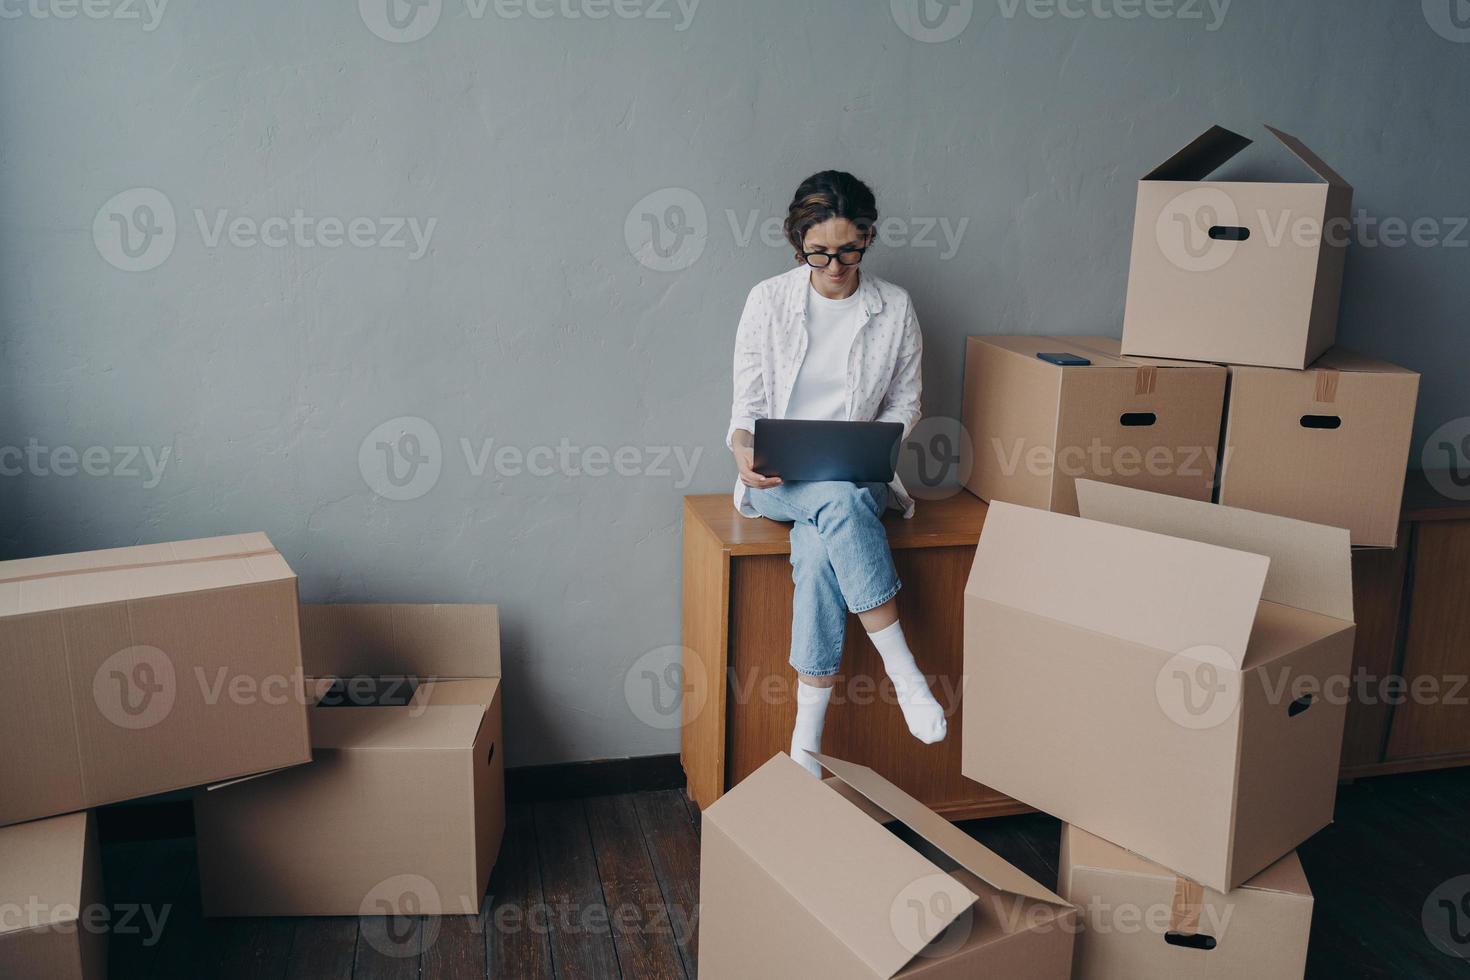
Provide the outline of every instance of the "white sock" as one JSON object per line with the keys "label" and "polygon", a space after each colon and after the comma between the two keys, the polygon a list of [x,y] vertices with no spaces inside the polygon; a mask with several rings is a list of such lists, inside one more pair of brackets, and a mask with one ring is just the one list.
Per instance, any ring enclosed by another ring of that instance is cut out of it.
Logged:
{"label": "white sock", "polygon": [[947,733],[947,724],[942,707],[934,697],[907,644],[900,623],[896,621],[886,628],[867,635],[880,654],[887,674],[894,684],[898,702],[911,734],[928,745],[941,741]]}
{"label": "white sock", "polygon": [[804,683],[798,679],[796,686],[797,713],[792,735],[790,755],[816,777],[821,779],[822,771],[817,761],[808,755],[809,751],[820,751],[826,710],[832,694],[833,687],[819,687]]}

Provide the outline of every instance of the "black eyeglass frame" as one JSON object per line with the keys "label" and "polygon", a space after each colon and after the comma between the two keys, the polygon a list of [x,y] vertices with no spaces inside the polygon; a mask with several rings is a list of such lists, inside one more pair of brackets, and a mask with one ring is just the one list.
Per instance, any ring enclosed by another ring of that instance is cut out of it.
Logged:
{"label": "black eyeglass frame", "polygon": [[[820,250],[798,253],[807,266],[819,269],[828,267],[834,257],[840,266],[849,267],[859,265],[869,246],[845,246],[834,252],[829,252]],[[819,264],[813,261],[813,257],[822,257],[826,260]],[[843,256],[853,255],[857,257],[851,261],[844,261]]]}

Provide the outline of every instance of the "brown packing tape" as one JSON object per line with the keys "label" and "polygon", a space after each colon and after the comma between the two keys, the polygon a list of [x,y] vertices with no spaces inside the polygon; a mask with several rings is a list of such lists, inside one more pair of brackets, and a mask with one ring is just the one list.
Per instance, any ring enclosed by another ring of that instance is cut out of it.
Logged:
{"label": "brown packing tape", "polygon": [[172,558],[155,561],[57,570],[5,579],[1,584],[20,583],[75,576],[86,574],[121,572],[176,565],[200,564],[208,562],[235,560],[279,554],[276,549],[258,549],[254,550],[186,558]]}
{"label": "brown packing tape", "polygon": [[1158,368],[1154,365],[1141,365],[1136,369],[1135,380],[1135,395],[1151,395],[1155,393],[1157,380]]}
{"label": "brown packing tape", "polygon": [[1331,403],[1335,401],[1340,375],[1339,369],[1334,368],[1320,368],[1315,370],[1315,401],[1321,403]]}
{"label": "brown packing tape", "polygon": [[1203,901],[1203,886],[1188,879],[1176,877],[1170,920],[1170,932],[1192,936],[1198,932]]}

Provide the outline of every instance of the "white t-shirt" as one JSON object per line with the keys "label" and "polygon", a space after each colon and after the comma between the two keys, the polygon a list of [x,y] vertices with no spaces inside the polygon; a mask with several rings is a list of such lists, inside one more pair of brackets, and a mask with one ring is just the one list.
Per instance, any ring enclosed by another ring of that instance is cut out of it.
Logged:
{"label": "white t-shirt", "polygon": [[807,296],[807,320],[808,346],[789,398],[785,417],[789,419],[820,420],[847,420],[847,374],[848,360],[854,339],[861,324],[859,291],[841,300],[828,299],[808,283]]}

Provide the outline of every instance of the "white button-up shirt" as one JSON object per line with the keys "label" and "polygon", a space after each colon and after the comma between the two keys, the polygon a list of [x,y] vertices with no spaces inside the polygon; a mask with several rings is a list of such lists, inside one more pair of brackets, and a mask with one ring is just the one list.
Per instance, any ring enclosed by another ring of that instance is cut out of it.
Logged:
{"label": "white button-up shirt", "polygon": [[[756,285],[749,294],[738,328],[734,356],[734,395],[726,446],[732,447],[736,430],[753,431],[756,418],[785,419],[791,392],[806,354],[809,340],[806,325],[810,269],[803,264]],[[849,352],[846,379],[846,419],[853,421],[886,421],[903,423],[905,437],[919,420],[922,383],[922,335],[907,291],[863,271],[858,288],[861,322]],[[896,476],[890,486],[893,504],[903,509],[905,517],[911,517],[915,506]],[[737,481],[734,493],[734,504],[743,516],[758,517],[748,501],[749,488]]]}

